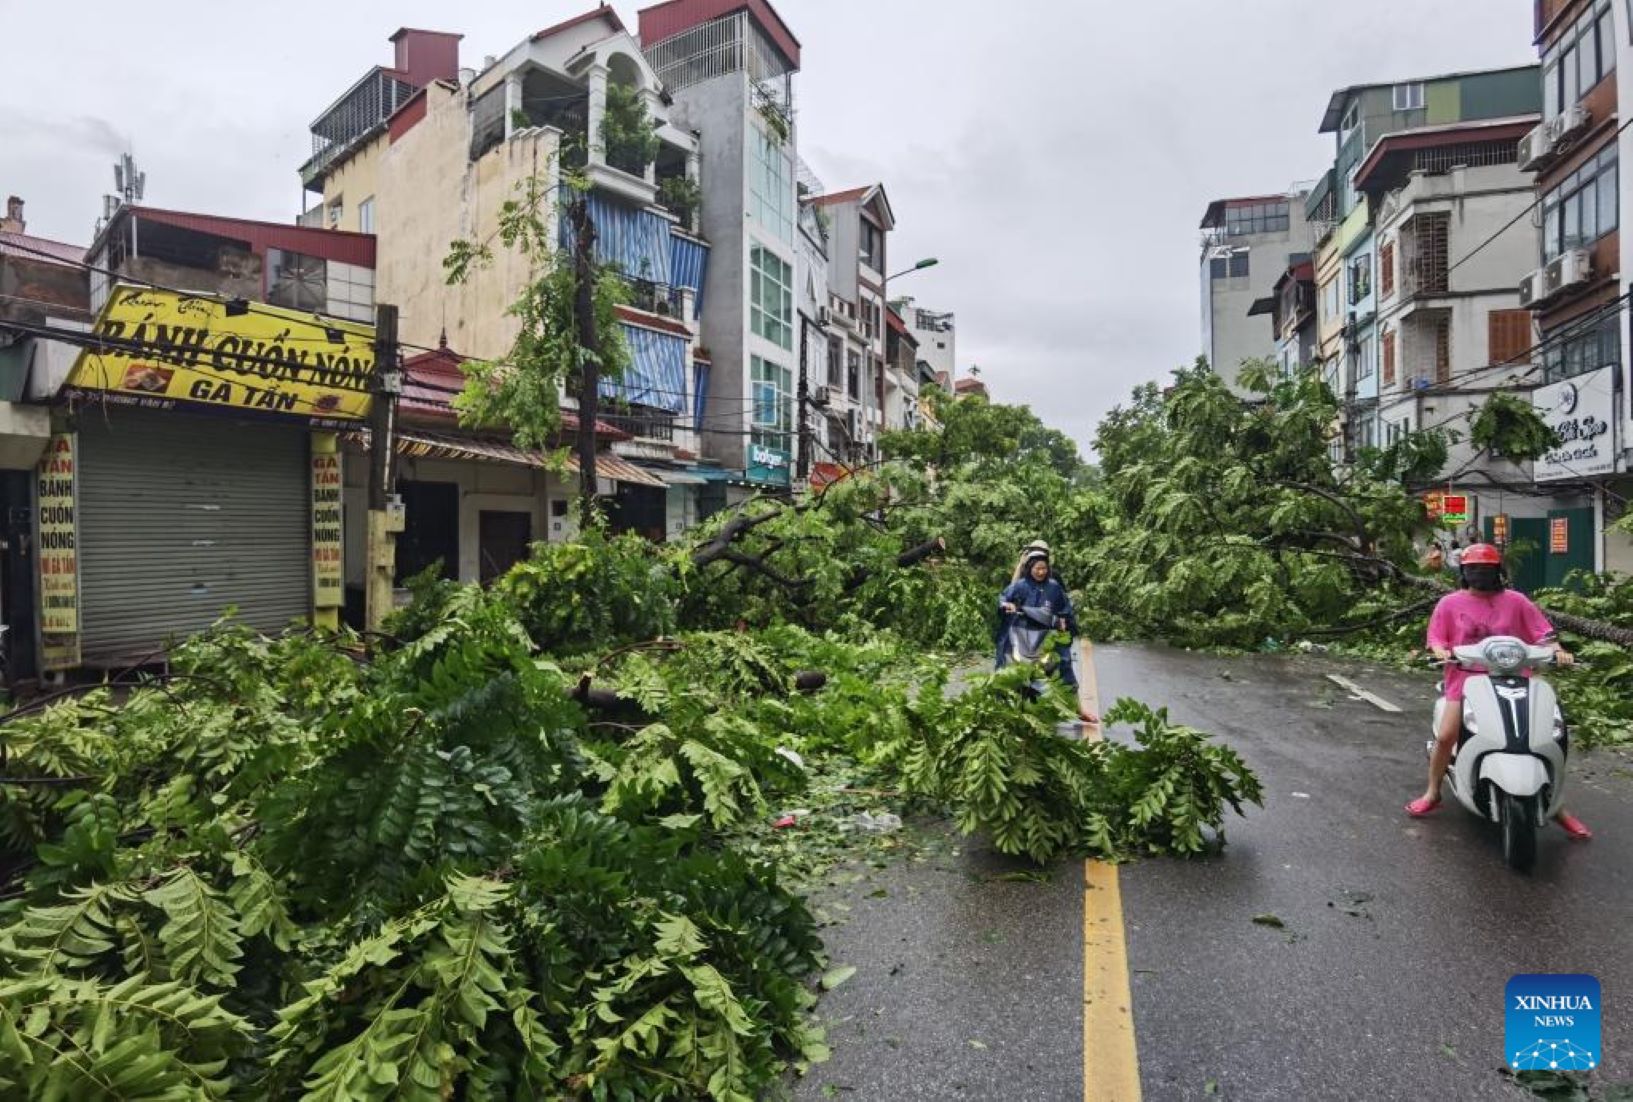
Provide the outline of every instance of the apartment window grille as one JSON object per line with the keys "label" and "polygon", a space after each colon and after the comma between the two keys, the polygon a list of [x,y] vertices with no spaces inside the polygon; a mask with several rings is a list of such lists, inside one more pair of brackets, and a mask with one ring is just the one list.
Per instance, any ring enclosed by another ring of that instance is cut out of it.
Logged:
{"label": "apartment window grille", "polygon": [[1414,170],[1432,174],[1444,173],[1459,167],[1488,167],[1518,163],[1518,142],[1472,142],[1420,150],[1414,155]]}
{"label": "apartment window grille", "polygon": [[1450,216],[1442,211],[1418,216],[1410,222],[1406,238],[1409,254],[1407,261],[1408,293],[1413,294],[1442,294],[1448,291]]}
{"label": "apartment window grille", "polygon": [[1451,364],[1450,317],[1441,317],[1434,324],[1435,382],[1439,384],[1449,383],[1451,376]]}

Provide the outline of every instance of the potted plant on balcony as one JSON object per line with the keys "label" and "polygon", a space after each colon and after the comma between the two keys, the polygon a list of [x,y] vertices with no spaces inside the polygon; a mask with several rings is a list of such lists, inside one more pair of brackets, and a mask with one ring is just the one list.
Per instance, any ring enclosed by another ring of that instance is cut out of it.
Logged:
{"label": "potted plant on balcony", "polygon": [[658,155],[660,143],[657,134],[657,123],[649,117],[645,102],[637,88],[626,84],[612,83],[607,86],[605,106],[599,129],[606,164],[634,176],[641,176]]}
{"label": "potted plant on balcony", "polygon": [[658,195],[659,203],[677,218],[687,230],[695,230],[693,217],[701,201],[701,190],[697,182],[687,175],[665,177],[659,182]]}

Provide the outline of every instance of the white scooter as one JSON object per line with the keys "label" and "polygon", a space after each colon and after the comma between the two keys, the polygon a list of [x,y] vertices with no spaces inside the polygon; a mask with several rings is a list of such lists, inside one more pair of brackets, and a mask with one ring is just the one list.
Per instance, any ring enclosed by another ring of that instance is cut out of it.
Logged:
{"label": "white scooter", "polygon": [[[1445,779],[1466,810],[1501,827],[1504,861],[1514,870],[1527,871],[1535,861],[1537,831],[1550,822],[1562,806],[1569,735],[1553,687],[1541,677],[1521,675],[1526,668],[1554,664],[1554,649],[1529,645],[1515,637],[1494,636],[1477,643],[1454,648],[1452,661],[1464,669],[1481,671],[1465,681],[1461,733]],[[1438,731],[1445,703],[1444,697],[1436,704],[1434,731]],[[1432,755],[1435,743],[1431,738],[1427,749]]]}

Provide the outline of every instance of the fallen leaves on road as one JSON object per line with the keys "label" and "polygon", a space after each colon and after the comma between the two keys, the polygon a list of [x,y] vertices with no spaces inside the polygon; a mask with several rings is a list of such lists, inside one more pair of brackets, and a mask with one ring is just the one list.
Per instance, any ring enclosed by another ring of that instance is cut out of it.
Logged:
{"label": "fallen leaves on road", "polygon": [[1284,929],[1286,926],[1285,922],[1277,915],[1270,913],[1266,913],[1253,916],[1252,923],[1263,926],[1279,929]]}
{"label": "fallen leaves on road", "polygon": [[854,976],[857,970],[855,966],[838,966],[824,973],[820,980],[820,984],[823,990],[828,991],[834,990]]}

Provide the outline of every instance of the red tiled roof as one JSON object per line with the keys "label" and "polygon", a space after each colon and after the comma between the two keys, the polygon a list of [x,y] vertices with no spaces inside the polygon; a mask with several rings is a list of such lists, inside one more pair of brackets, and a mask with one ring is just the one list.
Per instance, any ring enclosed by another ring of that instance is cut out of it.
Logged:
{"label": "red tiled roof", "polygon": [[[0,254],[46,263],[59,263],[69,266],[79,266],[84,260],[86,251],[83,247],[12,231],[0,231]],[[37,253],[49,253],[48,258]]]}
{"label": "red tiled roof", "polygon": [[861,199],[871,190],[872,185],[854,188],[844,191],[811,197],[808,202],[817,206],[829,206]]}
{"label": "red tiled roof", "polygon": [[532,35],[531,40],[538,41],[597,19],[606,19],[614,32],[626,32],[625,28],[614,9],[603,3],[595,8],[548,27]]}

